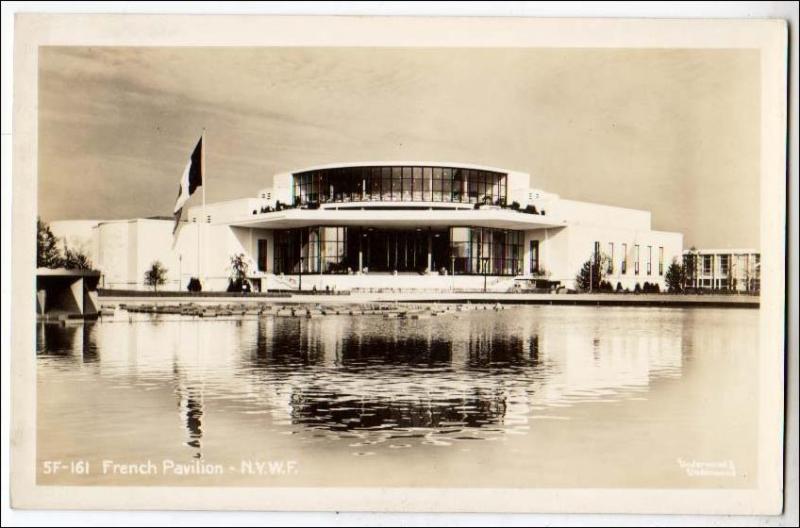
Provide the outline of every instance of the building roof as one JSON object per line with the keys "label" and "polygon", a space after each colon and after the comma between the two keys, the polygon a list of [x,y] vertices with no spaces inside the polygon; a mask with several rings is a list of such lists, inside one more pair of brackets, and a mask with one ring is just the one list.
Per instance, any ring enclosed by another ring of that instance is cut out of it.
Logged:
{"label": "building roof", "polygon": [[523,171],[512,170],[489,166],[456,162],[429,161],[415,160],[396,160],[394,161],[373,161],[339,162],[312,166],[286,172],[294,174],[316,170],[357,167],[394,166],[424,166],[450,168],[458,168],[491,171],[503,173],[518,172]]}
{"label": "building roof", "polygon": [[98,277],[100,276],[100,271],[96,270],[67,269],[65,268],[45,268],[41,267],[36,269],[37,276],[62,277],[87,277],[91,276]]}
{"label": "building roof", "polygon": [[749,248],[733,248],[713,249],[709,249],[703,248],[701,249],[686,249],[682,252],[685,254],[709,254],[707,255],[716,254],[757,254],[761,252],[757,249]]}

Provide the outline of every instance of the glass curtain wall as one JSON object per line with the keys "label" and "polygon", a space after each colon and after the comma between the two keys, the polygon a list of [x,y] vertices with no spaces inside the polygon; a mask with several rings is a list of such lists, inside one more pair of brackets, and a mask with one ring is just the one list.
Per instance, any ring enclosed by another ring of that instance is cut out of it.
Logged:
{"label": "glass curtain wall", "polygon": [[423,272],[427,267],[429,249],[431,253],[431,273],[438,273],[444,268],[448,273],[482,275],[518,275],[524,272],[523,231],[475,227],[452,227],[447,231],[411,230],[376,230],[361,228],[315,226],[315,227],[275,231],[275,273],[291,274],[304,273],[347,273],[358,271],[359,262],[371,272]]}
{"label": "glass curtain wall", "polygon": [[523,231],[475,227],[451,227],[450,232],[451,255],[453,259],[453,271],[457,274],[517,275],[523,272]]}
{"label": "glass curtain wall", "polygon": [[302,273],[334,273],[341,272],[345,265],[347,243],[346,239],[347,231],[345,227],[331,227],[320,226],[307,228],[275,231],[275,272],[289,274],[300,273],[302,267]]}
{"label": "glass curtain wall", "polygon": [[409,166],[388,167],[350,167],[303,172],[294,175],[294,194],[295,206],[320,203],[340,203],[366,201],[441,202],[452,203],[506,205],[507,191],[506,174],[491,171],[441,167]]}

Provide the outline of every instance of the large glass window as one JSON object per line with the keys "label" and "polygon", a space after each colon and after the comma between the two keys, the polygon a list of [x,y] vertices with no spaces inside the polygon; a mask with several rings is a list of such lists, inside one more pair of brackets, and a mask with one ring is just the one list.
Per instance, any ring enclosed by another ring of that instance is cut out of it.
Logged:
{"label": "large glass window", "polygon": [[346,246],[346,227],[310,227],[305,228],[275,231],[275,273],[282,273],[320,273],[333,273],[342,272],[345,268]]}
{"label": "large glass window", "polygon": [[392,201],[392,189],[391,168],[387,167],[383,167],[381,170],[381,201]]}
{"label": "large glass window", "polygon": [[628,247],[627,243],[623,243],[622,246],[622,250],[620,266],[620,270],[622,274],[627,274],[627,247]]}
{"label": "large glass window", "polygon": [[436,166],[433,170],[432,189],[433,187],[432,200],[435,201],[442,201],[442,169],[437,167]]}
{"label": "large glass window", "polygon": [[268,240],[263,239],[259,239],[257,243],[257,270],[262,272],[267,271],[267,256]]}
{"label": "large glass window", "polygon": [[702,255],[702,271],[703,275],[712,275],[712,265],[713,261],[712,259],[712,255]]}
{"label": "large glass window", "polygon": [[720,263],[720,272],[722,275],[726,275],[729,273],[730,261],[730,255],[720,255],[719,259]]}
{"label": "large glass window", "polygon": [[422,167],[413,167],[412,172],[413,181],[412,198],[413,201],[423,201],[423,184]]}
{"label": "large glass window", "polygon": [[539,240],[530,240],[530,274],[537,274],[539,271]]}
{"label": "large glass window", "polygon": [[455,273],[462,274],[516,275],[523,273],[523,232],[519,231],[476,227],[454,227],[450,229],[451,251]]}
{"label": "large glass window", "polygon": [[294,204],[299,205],[363,201],[432,201],[452,203],[476,203],[506,205],[506,174],[490,171],[442,167],[408,166],[388,167],[348,167],[310,171],[295,174],[293,178]]}
{"label": "large glass window", "polygon": [[614,243],[610,242],[608,245],[608,264],[607,273],[611,276],[614,272]]}
{"label": "large glass window", "polygon": [[423,170],[423,201],[433,201],[432,192],[432,167],[425,167]]}
{"label": "large glass window", "polygon": [[638,244],[634,246],[634,271],[635,275],[639,275],[640,255],[640,247]]}

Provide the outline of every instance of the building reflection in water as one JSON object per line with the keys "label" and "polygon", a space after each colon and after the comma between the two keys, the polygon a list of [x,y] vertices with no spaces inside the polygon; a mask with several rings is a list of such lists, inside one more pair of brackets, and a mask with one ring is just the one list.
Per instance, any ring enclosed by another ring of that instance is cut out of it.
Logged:
{"label": "building reflection in water", "polygon": [[99,360],[98,350],[94,336],[97,326],[94,321],[69,322],[65,324],[58,322],[38,322],[37,327],[37,353],[57,356],[79,358],[84,363],[91,363]]}
{"label": "building reflection in water", "polygon": [[[150,401],[159,394],[144,391],[167,386],[175,394],[186,445],[200,458],[209,411],[240,417],[251,425],[259,414],[268,414],[271,426],[296,433],[387,438],[393,435],[448,434],[483,438],[527,429],[545,412],[586,401],[609,401],[646,392],[655,379],[681,375],[686,315],[681,312],[632,312],[628,310],[549,310],[528,307],[497,312],[477,312],[418,321],[386,320],[376,317],[333,316],[317,319],[263,317],[249,320],[207,321],[184,319],[172,322],[99,323],[73,326],[41,325],[37,328],[37,348],[47,361],[82,360],[101,376],[123,380]],[[629,331],[631,316],[637,317],[636,332]]]}

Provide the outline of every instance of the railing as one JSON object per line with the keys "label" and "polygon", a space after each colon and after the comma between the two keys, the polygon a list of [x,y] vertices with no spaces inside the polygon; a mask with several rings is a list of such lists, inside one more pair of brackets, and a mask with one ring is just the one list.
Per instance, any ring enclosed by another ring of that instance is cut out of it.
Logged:
{"label": "railing", "polygon": [[[393,200],[389,201],[385,200],[372,200],[366,199],[364,200],[338,202],[334,201],[330,201],[322,202],[322,204],[353,203],[398,203],[437,204],[470,205],[479,210],[484,208],[489,209],[511,210],[525,214],[540,215],[545,216],[546,212],[544,209],[540,211],[534,205],[529,205],[523,208],[516,201],[510,204],[502,203],[485,203],[453,202],[419,201]],[[277,202],[276,207],[264,206],[252,210],[252,215],[264,214],[296,209],[316,210],[320,208],[321,202],[314,202],[294,205]]]}

